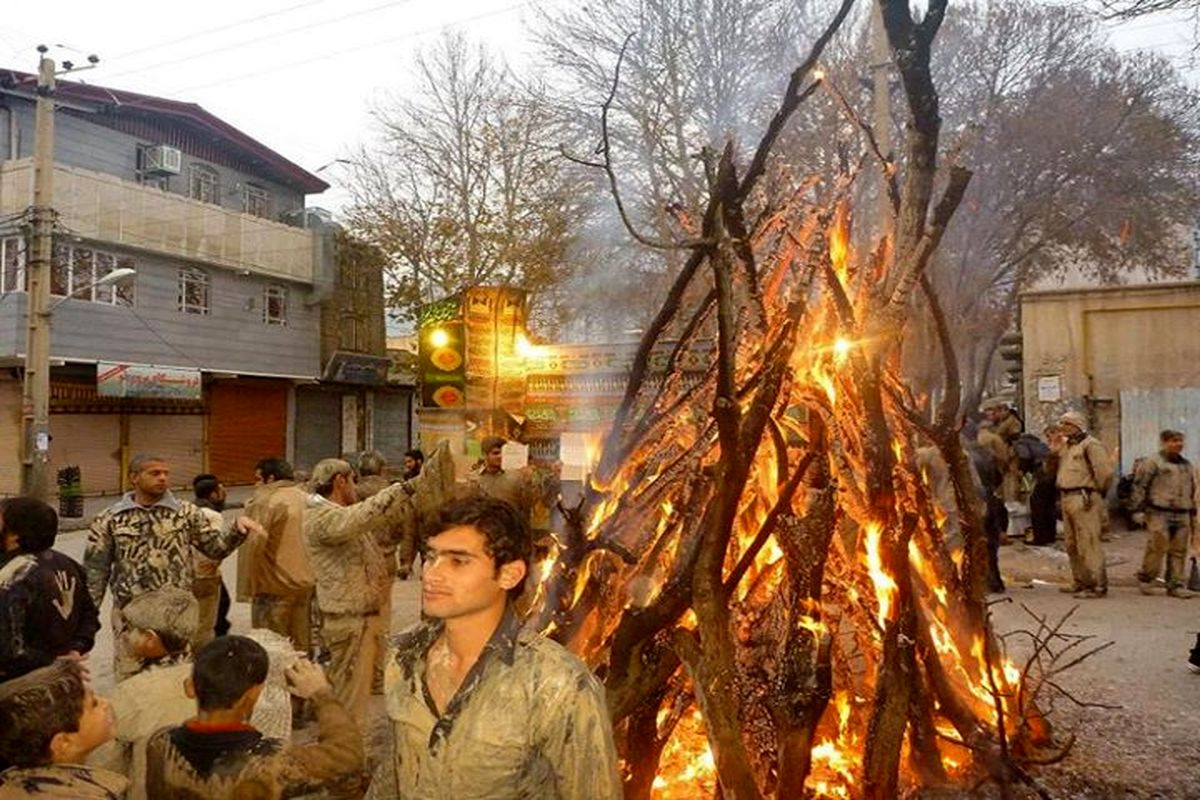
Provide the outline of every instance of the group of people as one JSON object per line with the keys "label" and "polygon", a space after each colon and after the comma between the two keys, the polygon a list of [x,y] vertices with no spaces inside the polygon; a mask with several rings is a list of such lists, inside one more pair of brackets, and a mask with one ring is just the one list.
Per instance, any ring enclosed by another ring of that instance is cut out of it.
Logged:
{"label": "group of people", "polygon": [[[456,486],[450,457],[444,446],[393,482],[378,454],[319,461],[303,485],[284,459],[266,458],[257,465],[258,483],[242,514],[225,521],[223,488],[213,476],[198,477],[194,503],[170,492],[170,466],[159,456],[138,456],[130,462],[130,492],[92,521],[82,566],[52,548],[58,524],[53,508],[31,498],[10,498],[0,509],[4,549],[0,581],[0,797],[168,798],[282,797],[310,793],[331,797],[526,797],[617,798],[621,793],[611,728],[602,691],[585,664],[549,639],[524,631],[513,608],[532,566],[533,542],[526,513],[500,496],[515,479],[499,467],[500,442],[490,441],[481,472],[469,487]],[[423,622],[392,638],[390,602],[394,579],[405,576],[420,549]],[[252,629],[241,636],[222,632],[220,561],[238,552],[239,595],[250,599]],[[98,608],[110,596],[115,688],[103,698],[92,691],[88,656],[100,627]],[[387,752],[369,766],[364,745],[371,693],[383,691],[389,729]],[[292,730],[315,722],[316,741],[293,743]]]}
{"label": "group of people", "polygon": [[[1072,571],[1072,583],[1061,588],[1081,599],[1103,598],[1109,591],[1103,544],[1108,526],[1108,500],[1116,472],[1113,459],[1103,444],[1089,433],[1088,419],[1079,412],[1067,411],[1043,431],[1044,441],[1024,432],[1020,417],[1003,401],[991,401],[982,408],[986,419],[967,447],[976,456],[981,450],[991,455],[991,479],[987,467],[978,470],[989,501],[986,525],[993,548],[1007,526],[1007,511],[1018,498],[1028,498],[1033,544],[1053,545],[1059,517]],[[1195,468],[1183,455],[1185,440],[1183,432],[1167,428],[1159,433],[1159,451],[1139,460],[1131,480],[1129,503],[1133,524],[1147,527],[1147,540],[1138,577],[1140,592],[1147,595],[1163,593],[1175,598],[1192,597],[1187,587],[1186,559],[1193,541],[1200,489]],[[993,554],[993,591],[1004,589],[998,575]]]}

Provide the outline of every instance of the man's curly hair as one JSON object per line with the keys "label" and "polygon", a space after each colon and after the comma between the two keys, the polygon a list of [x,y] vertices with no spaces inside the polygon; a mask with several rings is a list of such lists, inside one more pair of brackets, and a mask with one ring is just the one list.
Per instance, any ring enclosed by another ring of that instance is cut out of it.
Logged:
{"label": "man's curly hair", "polygon": [[55,734],[76,732],[82,714],[86,691],[80,667],[76,662],[60,658],[50,665],[0,684],[0,768],[42,766],[51,762],[50,744]]}

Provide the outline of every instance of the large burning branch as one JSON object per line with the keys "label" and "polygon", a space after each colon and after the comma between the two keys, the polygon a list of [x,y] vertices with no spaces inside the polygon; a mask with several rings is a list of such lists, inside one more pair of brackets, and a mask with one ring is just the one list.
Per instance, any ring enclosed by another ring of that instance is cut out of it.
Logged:
{"label": "large burning branch", "polygon": [[[821,86],[820,57],[853,5],[845,0],[790,79],[777,112],[742,171],[732,145],[708,154],[709,200],[693,239],[645,244],[689,250],[687,261],[642,341],[626,394],[583,505],[573,511],[557,557],[543,566],[538,623],[587,659],[604,679],[628,770],[627,796],[696,796],[695,783],[707,770],[726,799],[811,796],[893,798],[907,785],[993,780],[1003,787],[1027,775],[1049,737],[1026,675],[1007,659],[989,624],[983,597],[985,547],[976,489],[957,434],[959,388],[951,342],[924,270],[971,177],[961,166],[938,171],[939,103],[929,70],[929,53],[946,10],[946,0],[932,0],[922,20],[914,20],[907,0],[878,0],[907,101],[908,141],[900,169],[876,151],[894,202],[894,238],[853,247],[853,185],[866,158],[850,159],[834,181],[791,175],[776,153],[790,118]],[[898,373],[898,346],[919,290],[933,311],[945,360],[948,401],[931,424],[918,413]],[[919,450],[939,450],[953,484],[964,546],[953,547],[919,462]],[[677,365],[679,354],[698,339],[716,340],[716,359],[703,381],[689,383]],[[666,376],[651,382],[647,362],[653,347],[675,340]],[[605,131],[591,166],[604,170],[619,201],[616,169]],[[620,62],[603,110],[602,127],[618,90]]]}

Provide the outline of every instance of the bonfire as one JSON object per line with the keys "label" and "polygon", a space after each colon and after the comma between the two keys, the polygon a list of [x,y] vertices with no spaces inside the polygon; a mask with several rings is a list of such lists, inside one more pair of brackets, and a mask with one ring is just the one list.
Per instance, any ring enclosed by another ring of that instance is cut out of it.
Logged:
{"label": "bonfire", "polygon": [[[922,18],[914,19],[907,0],[879,0],[884,23],[907,103],[907,140],[900,158],[873,149],[848,162],[838,182],[817,192],[809,176],[788,176],[772,153],[790,117],[821,87],[820,56],[853,5],[845,0],[788,82],[777,111],[748,161],[738,161],[732,144],[711,157],[710,199],[692,239],[644,244],[688,249],[687,262],[643,337],[627,391],[582,504],[571,512],[557,551],[542,567],[534,622],[582,656],[604,681],[627,776],[627,797],[892,798],[924,787],[1034,784],[1030,766],[1058,757],[1037,700],[1048,682],[1037,658],[1015,665],[991,627],[984,597],[986,553],[977,491],[958,439],[959,391],[954,352],[924,270],[965,190],[971,173],[959,164],[938,165],[939,116],[928,59],[947,1],[932,0]],[[900,378],[898,344],[918,307],[937,322],[945,367],[945,400],[931,419]],[[855,182],[866,168],[878,170],[893,216],[867,244],[853,236]],[[916,457],[920,448],[937,448],[949,469],[963,545],[953,548]],[[676,358],[699,339],[715,341],[716,358],[704,381],[683,381]],[[649,381],[646,357],[664,342],[675,342],[666,379]],[[618,184],[606,134],[591,163]]]}

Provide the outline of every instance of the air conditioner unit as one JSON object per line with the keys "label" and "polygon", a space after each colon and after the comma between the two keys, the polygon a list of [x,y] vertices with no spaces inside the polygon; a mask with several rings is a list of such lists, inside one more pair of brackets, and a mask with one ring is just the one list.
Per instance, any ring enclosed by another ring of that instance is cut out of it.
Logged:
{"label": "air conditioner unit", "polygon": [[144,174],[161,175],[179,175],[182,168],[182,154],[178,148],[164,145],[158,145],[145,148],[143,156],[143,170]]}

